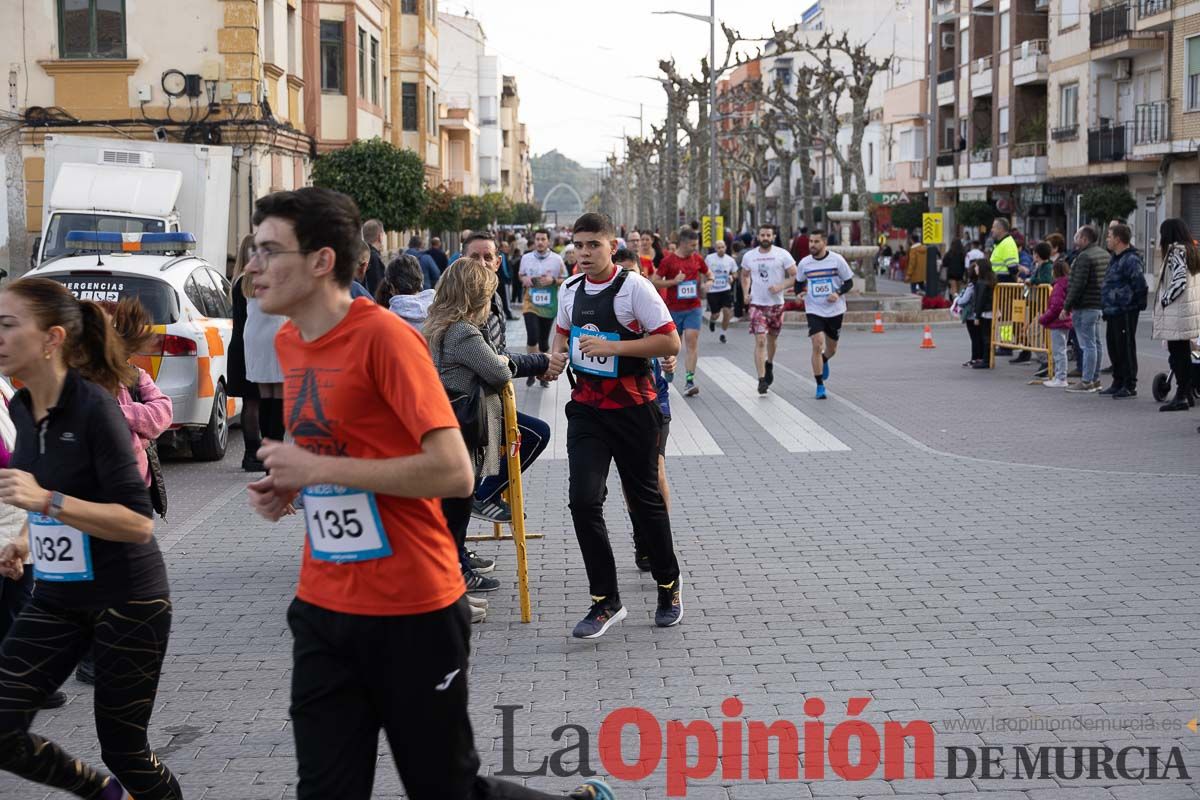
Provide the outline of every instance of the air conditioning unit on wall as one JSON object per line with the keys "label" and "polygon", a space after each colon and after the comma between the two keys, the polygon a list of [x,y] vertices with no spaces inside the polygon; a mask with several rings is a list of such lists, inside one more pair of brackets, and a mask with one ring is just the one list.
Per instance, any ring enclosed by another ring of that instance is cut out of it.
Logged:
{"label": "air conditioning unit on wall", "polygon": [[940,37],[941,47],[944,49],[953,49],[957,38],[953,32],[942,32]]}

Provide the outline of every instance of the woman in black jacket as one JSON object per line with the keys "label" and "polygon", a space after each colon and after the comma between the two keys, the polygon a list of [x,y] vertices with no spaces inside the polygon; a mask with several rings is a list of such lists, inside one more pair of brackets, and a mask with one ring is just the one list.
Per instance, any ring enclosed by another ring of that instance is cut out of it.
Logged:
{"label": "woman in black jacket", "polygon": [[[23,778],[87,798],[123,800],[128,790],[141,800],[180,800],[183,794],[174,776],[150,749],[147,734],[173,615],[164,563],[153,533],[151,500],[133,453],[129,428],[113,395],[130,370],[115,332],[97,303],[77,301],[60,283],[40,278],[23,278],[0,291],[0,371],[22,383],[9,408],[18,435],[9,470],[0,470],[0,500],[29,512],[22,536],[0,548],[0,574],[15,581],[23,575],[26,556],[31,556],[36,590],[0,647],[0,676],[4,676],[4,691],[0,693],[0,767]],[[90,645],[96,661],[95,716],[102,757],[115,778],[108,778],[28,729],[43,700],[65,680]],[[75,367],[85,364],[99,384],[83,379]]]}
{"label": "woman in black jacket", "polygon": [[966,274],[965,250],[961,241],[956,238],[951,241],[943,262],[946,272],[946,279],[950,288],[951,300],[958,295]]}
{"label": "woman in black jacket", "polygon": [[977,276],[974,286],[974,323],[977,327],[979,351],[973,355],[973,368],[986,369],[991,367],[991,340],[993,320],[993,301],[996,279],[994,271],[986,266],[986,262],[976,262]]}

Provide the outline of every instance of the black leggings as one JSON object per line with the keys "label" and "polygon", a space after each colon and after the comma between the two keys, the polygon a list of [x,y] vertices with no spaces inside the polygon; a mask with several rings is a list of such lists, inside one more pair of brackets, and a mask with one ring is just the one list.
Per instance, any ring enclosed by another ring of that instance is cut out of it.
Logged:
{"label": "black leggings", "polygon": [[550,335],[553,329],[555,321],[554,317],[542,317],[533,312],[528,312],[523,315],[526,330],[528,347],[538,346],[539,352],[545,353],[549,352]]}
{"label": "black leggings", "polygon": [[1169,357],[1169,363],[1178,387],[1178,396],[1185,400],[1189,398],[1192,389],[1191,380],[1192,367],[1191,358],[1191,342],[1187,340],[1173,340],[1167,342]]}
{"label": "black leggings", "polygon": [[96,664],[94,711],[102,761],[137,800],[182,800],[183,794],[175,777],[150,749],[147,734],[171,626],[172,606],[169,599],[130,601],[115,607],[99,610],[64,609],[41,602],[35,596],[23,610],[0,648],[0,768],[25,779],[90,799],[98,797],[107,780],[92,767],[71,757],[56,744],[28,731],[41,703],[65,681],[86,649],[92,646]]}
{"label": "black leggings", "polygon": [[265,398],[259,400],[259,426],[261,438],[277,441],[283,441],[285,433],[285,426],[283,400],[279,398]]}

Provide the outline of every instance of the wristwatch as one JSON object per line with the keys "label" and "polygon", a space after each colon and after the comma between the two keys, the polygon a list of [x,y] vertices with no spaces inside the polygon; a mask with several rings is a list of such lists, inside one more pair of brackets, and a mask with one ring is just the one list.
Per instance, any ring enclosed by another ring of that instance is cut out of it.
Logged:
{"label": "wristwatch", "polygon": [[65,496],[59,492],[52,492],[46,516],[56,520],[62,512],[65,502]]}

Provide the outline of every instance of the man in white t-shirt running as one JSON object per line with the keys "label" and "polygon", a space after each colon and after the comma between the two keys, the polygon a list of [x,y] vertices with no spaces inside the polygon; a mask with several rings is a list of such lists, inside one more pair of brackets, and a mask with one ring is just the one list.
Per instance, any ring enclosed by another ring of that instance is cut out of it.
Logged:
{"label": "man in white t-shirt running", "polygon": [[798,279],[804,286],[804,300],[812,352],[812,367],[816,384],[816,399],[825,399],[826,392],[824,381],[829,378],[829,361],[836,353],[846,307],[845,294],[851,290],[853,283],[853,273],[842,256],[829,250],[825,231],[817,230],[810,233],[810,254],[801,261],[798,270]]}
{"label": "man in white t-shirt running", "polygon": [[[547,229],[541,228],[534,232],[534,249],[521,257],[519,268],[520,281],[525,288],[524,304],[522,308],[527,337],[527,352],[549,353],[550,339],[557,313],[558,288],[569,275],[562,258],[550,249],[550,235]],[[526,386],[532,386],[535,378],[531,375],[526,382]],[[542,380],[541,388],[549,388],[549,382]]]}
{"label": "man in white t-shirt running", "polygon": [[797,274],[795,261],[787,250],[774,245],[775,231],[770,225],[761,225],[758,230],[758,247],[745,253],[742,259],[740,273],[744,293],[749,300],[749,332],[755,336],[755,358],[759,394],[766,394],[773,380],[773,365],[777,339],[782,327],[784,293]]}
{"label": "man in white t-shirt running", "polygon": [[718,314],[721,318],[721,327],[720,342],[725,343],[734,303],[733,281],[739,267],[735,259],[726,253],[726,242],[718,239],[715,243],[715,252],[708,255],[705,260],[713,279],[708,290],[707,299],[710,317],[709,322],[709,330],[714,333]]}

